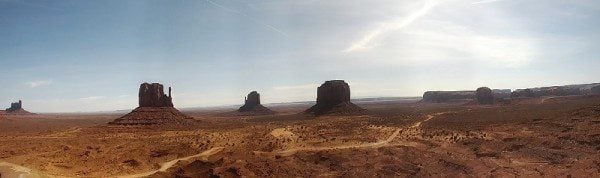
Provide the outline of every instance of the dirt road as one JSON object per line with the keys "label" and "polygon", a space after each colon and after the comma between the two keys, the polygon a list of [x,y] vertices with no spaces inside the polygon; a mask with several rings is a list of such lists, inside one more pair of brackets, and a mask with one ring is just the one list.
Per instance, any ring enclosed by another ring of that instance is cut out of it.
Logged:
{"label": "dirt road", "polygon": [[[8,177],[38,178],[42,178],[46,177],[55,178],[62,177],[60,176],[56,176],[44,174],[29,168],[15,164],[6,162],[0,162],[0,175]],[[116,177],[125,178],[129,178],[146,177],[158,172],[163,172],[172,167],[180,161],[186,161],[190,160],[194,158],[199,158],[205,161],[210,156],[222,151],[225,147],[215,147],[198,154],[186,157],[175,159],[168,162],[162,163],[160,169],[137,174],[130,175],[118,176]]]}
{"label": "dirt road", "polygon": [[[282,156],[289,156],[294,154],[300,151],[320,151],[327,150],[344,149],[367,148],[377,148],[390,145],[397,146],[415,146],[419,144],[415,142],[403,142],[392,144],[390,144],[395,138],[399,136],[400,132],[404,129],[398,128],[386,139],[381,141],[370,143],[355,144],[347,145],[332,146],[310,147],[301,147],[293,148],[285,150],[269,152],[255,151],[253,153],[260,154],[272,154]],[[426,122],[432,119],[436,116],[448,113],[449,112],[441,112],[427,115],[425,120],[416,123],[409,127],[409,129],[415,129],[420,127],[422,123]]]}
{"label": "dirt road", "polygon": [[203,160],[207,160],[209,156],[213,155],[223,150],[225,148],[223,147],[216,147],[205,151],[199,154],[181,158],[176,159],[168,162],[162,163],[160,168],[158,170],[154,170],[142,173],[130,175],[118,176],[116,177],[121,178],[132,178],[145,177],[149,176],[158,172],[164,172],[173,166],[180,161],[187,161],[194,158],[200,158]]}

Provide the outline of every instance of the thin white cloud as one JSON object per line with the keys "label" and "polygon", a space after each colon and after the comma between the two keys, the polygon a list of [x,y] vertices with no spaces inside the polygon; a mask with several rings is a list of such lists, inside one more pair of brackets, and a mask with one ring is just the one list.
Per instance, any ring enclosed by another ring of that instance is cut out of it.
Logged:
{"label": "thin white cloud", "polygon": [[284,36],[287,37],[289,37],[289,35],[281,30],[273,26],[258,20],[257,19],[252,17],[247,14],[237,10],[230,8],[226,7],[215,2],[211,0],[204,0],[207,2],[217,7],[226,11],[230,12],[246,17],[253,22],[261,25]]}
{"label": "thin white cloud", "polygon": [[520,67],[529,64],[537,53],[535,40],[528,38],[516,36],[498,35],[489,35],[476,32],[467,27],[448,21],[426,21],[409,28],[402,30],[403,33],[417,40],[409,40],[408,46],[403,49],[405,53],[411,52],[409,58],[424,60],[419,62],[427,62],[427,60],[453,59],[467,59],[484,61],[506,67]]}
{"label": "thin white cloud", "polygon": [[478,4],[491,3],[501,1],[505,1],[503,0],[483,0],[475,2],[471,3],[473,4]]}
{"label": "thin white cloud", "polygon": [[364,36],[359,40],[353,43],[347,48],[341,52],[351,52],[355,51],[368,49],[373,48],[375,42],[381,36],[386,34],[403,28],[409,25],[421,17],[427,14],[434,7],[440,3],[434,0],[427,0],[421,8],[414,11],[407,16],[395,19],[390,21],[384,22],[380,25],[375,28],[371,30]]}
{"label": "thin white cloud", "polygon": [[[360,65],[355,67],[362,67],[369,65],[376,67],[393,65],[404,66],[426,66],[446,64],[473,63],[510,68],[517,68],[526,66],[541,55],[538,37],[524,33],[505,33],[523,31],[525,27],[510,20],[509,15],[495,7],[482,7],[473,6],[469,3],[450,3],[446,0],[443,4],[438,1],[435,6],[435,10],[430,9],[427,13],[427,18],[423,17],[416,20],[412,20],[409,25],[405,25],[400,28],[388,28],[384,30],[377,29],[375,35],[368,35],[365,39],[354,44],[353,48],[348,48],[343,52],[357,51],[361,49],[370,49],[344,56],[346,61],[355,60],[347,63]],[[485,21],[478,24],[472,24],[462,19],[476,14]],[[372,47],[378,42],[386,43],[373,49]],[[415,12],[411,14],[421,14]],[[368,59],[368,63],[363,62]]]}
{"label": "thin white cloud", "polygon": [[30,88],[35,88],[39,87],[48,86],[52,84],[52,80],[40,80],[36,81],[31,81],[26,83],[26,85]]}
{"label": "thin white cloud", "polygon": [[102,96],[88,96],[90,97],[78,98],[81,100],[89,100],[87,101],[92,100],[96,100],[103,99],[106,97]]}
{"label": "thin white cloud", "polygon": [[311,89],[315,89],[320,85],[318,84],[306,84],[302,85],[286,86],[279,86],[273,88],[276,90],[298,90]]}

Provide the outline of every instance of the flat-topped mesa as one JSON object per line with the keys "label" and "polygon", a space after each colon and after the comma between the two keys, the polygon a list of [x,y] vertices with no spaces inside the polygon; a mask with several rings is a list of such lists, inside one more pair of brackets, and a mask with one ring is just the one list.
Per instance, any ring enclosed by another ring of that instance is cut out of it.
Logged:
{"label": "flat-topped mesa", "polygon": [[165,95],[163,89],[163,85],[156,83],[148,84],[150,83],[141,83],[139,91],[139,106],[131,112],[109,123],[112,125],[143,125],[166,124],[189,124],[193,122],[192,118],[182,113],[174,107],[171,95],[171,90],[170,86],[168,95]]}
{"label": "flat-topped mesa", "polygon": [[511,97],[513,98],[526,97],[535,97],[535,96],[534,92],[530,89],[518,89],[516,90],[511,93]]}
{"label": "flat-topped mesa", "polygon": [[164,94],[163,85],[156,83],[148,84],[150,83],[143,83],[140,85],[139,92],[139,107],[172,107],[174,106],[172,101],[171,92],[171,87],[169,87],[169,94],[168,96]]}
{"label": "flat-topped mesa", "polygon": [[511,95],[511,97],[535,97],[556,96],[565,96],[580,95],[593,94],[592,88],[597,87],[595,86],[600,86],[600,83],[592,83],[590,84],[582,84],[566,85],[560,86],[540,87],[520,89],[515,90]]}
{"label": "flat-topped mesa", "polygon": [[475,98],[475,91],[426,91],[423,95],[422,101],[425,102],[431,102],[438,103],[454,101],[469,100],[471,100]]}
{"label": "flat-topped mesa", "polygon": [[596,95],[600,95],[600,85],[596,86],[595,86],[590,89],[590,93]]}
{"label": "flat-topped mesa", "polygon": [[330,81],[327,81],[319,87],[318,86],[317,93],[317,104],[320,105],[336,105],[345,102],[350,102],[350,90],[349,86],[345,81],[341,80],[334,80]]}
{"label": "flat-topped mesa", "polygon": [[[426,91],[423,95],[422,102],[442,103],[447,102],[471,101],[477,98],[476,91],[470,90],[464,90],[460,91]],[[511,89],[492,89],[491,92],[494,98],[503,99],[511,97]]]}
{"label": "flat-topped mesa", "polygon": [[494,104],[494,96],[493,92],[490,88],[486,87],[481,87],[476,90],[476,98],[478,103],[481,104]]}
{"label": "flat-topped mesa", "polygon": [[317,90],[317,99],[316,104],[305,112],[317,115],[331,114],[338,115],[349,115],[364,114],[366,110],[350,102],[350,88],[348,84],[343,80],[332,80],[324,82]]}
{"label": "flat-topped mesa", "polygon": [[511,97],[511,91],[513,90],[509,89],[492,89],[492,91],[494,98],[503,99],[507,99]]}
{"label": "flat-topped mesa", "polygon": [[238,112],[246,113],[252,115],[262,115],[275,114],[275,112],[261,105],[260,98],[260,94],[256,91],[251,91],[247,96],[244,101],[244,105],[239,108]]}

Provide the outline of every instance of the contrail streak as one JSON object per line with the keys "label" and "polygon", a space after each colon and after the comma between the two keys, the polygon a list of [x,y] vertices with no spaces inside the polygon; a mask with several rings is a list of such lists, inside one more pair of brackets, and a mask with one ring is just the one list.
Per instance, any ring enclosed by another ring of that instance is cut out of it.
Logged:
{"label": "contrail streak", "polygon": [[211,0],[204,0],[207,2],[215,6],[224,10],[246,17],[253,22],[261,25],[284,36],[287,37],[289,37],[290,36],[286,33],[278,29],[273,26],[262,22],[244,13],[237,10],[226,7],[214,2]]}
{"label": "contrail streak", "polygon": [[350,52],[358,50],[370,48],[370,44],[378,38],[381,35],[404,28],[419,18],[425,15],[433,8],[439,3],[435,1],[426,1],[425,5],[421,8],[417,10],[409,15],[405,17],[388,22],[385,22],[381,25],[367,33],[363,38],[357,41],[341,52]]}

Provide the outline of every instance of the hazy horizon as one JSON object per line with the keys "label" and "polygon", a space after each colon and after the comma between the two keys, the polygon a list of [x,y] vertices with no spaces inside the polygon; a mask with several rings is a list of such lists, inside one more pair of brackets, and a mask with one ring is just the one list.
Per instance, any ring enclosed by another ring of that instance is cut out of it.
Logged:
{"label": "hazy horizon", "polygon": [[236,0],[170,1],[120,1],[112,0],[84,1],[70,0],[58,1],[0,0],[0,95],[0,108],[8,108],[10,103],[23,99],[25,109],[34,112],[82,112],[130,109],[137,107],[138,85],[143,82],[156,82],[173,88],[174,104],[181,108],[232,105],[241,104],[246,94],[255,90],[260,93],[263,103],[310,101],[316,99],[316,88],[326,80],[343,79],[351,86],[352,98],[418,96],[429,90],[472,90],[481,86],[504,89],[512,89],[600,82],[600,46],[596,44],[600,39],[600,2],[591,0],[564,1],[560,0],[539,1],[525,0],[425,0],[419,1],[397,0],[373,1],[240,1]]}

